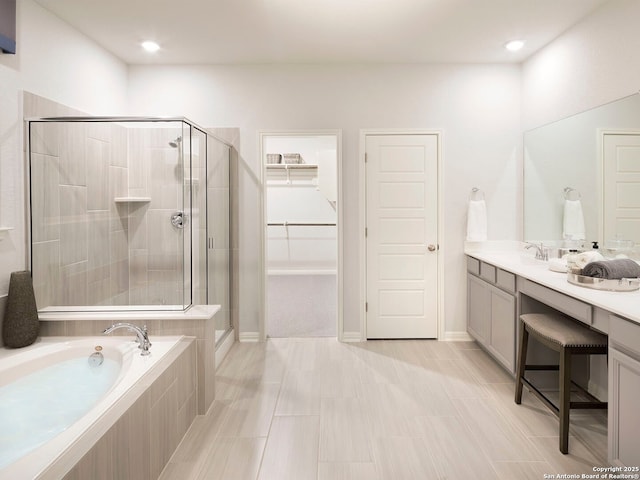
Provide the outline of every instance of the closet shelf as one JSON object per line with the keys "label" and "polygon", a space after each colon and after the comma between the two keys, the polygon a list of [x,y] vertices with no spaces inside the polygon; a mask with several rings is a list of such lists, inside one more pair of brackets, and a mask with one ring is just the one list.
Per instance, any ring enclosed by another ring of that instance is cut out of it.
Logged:
{"label": "closet shelf", "polygon": [[151,197],[115,197],[114,201],[116,202],[114,203],[147,203],[151,201]]}
{"label": "closet shelf", "polygon": [[267,164],[266,167],[268,169],[278,170],[301,169],[317,169],[319,165],[313,164]]}

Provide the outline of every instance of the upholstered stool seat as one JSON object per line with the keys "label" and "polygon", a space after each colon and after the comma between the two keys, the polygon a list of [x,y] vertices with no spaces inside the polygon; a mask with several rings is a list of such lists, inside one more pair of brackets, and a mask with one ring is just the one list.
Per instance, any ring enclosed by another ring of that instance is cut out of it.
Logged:
{"label": "upholstered stool seat", "polygon": [[[578,386],[590,401],[578,402],[570,402],[571,382],[571,356],[576,355],[607,354],[607,337],[574,320],[557,313],[533,313],[520,315],[520,349],[518,357],[515,398],[517,404],[521,403],[523,383],[560,419],[559,434],[559,448],[562,453],[568,453],[569,416],[570,409],[601,408],[607,408],[607,403],[600,401]],[[525,377],[525,372],[529,370],[559,370],[559,388],[560,398],[559,405],[555,405],[536,387]],[[526,365],[526,358],[529,335],[553,350],[560,353],[560,360],[559,365]]]}

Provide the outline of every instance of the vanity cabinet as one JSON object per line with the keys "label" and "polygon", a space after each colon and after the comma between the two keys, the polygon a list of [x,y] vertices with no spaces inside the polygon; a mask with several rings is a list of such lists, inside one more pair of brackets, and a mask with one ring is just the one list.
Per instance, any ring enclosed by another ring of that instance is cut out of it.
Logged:
{"label": "vanity cabinet", "polygon": [[469,333],[484,347],[511,373],[515,372],[516,303],[514,275],[468,256],[467,295],[467,328]]}
{"label": "vanity cabinet", "polygon": [[640,326],[616,316],[610,316],[608,385],[609,391],[608,439],[609,445],[609,459],[614,466],[637,466],[640,459],[640,442],[638,442],[638,432],[640,432],[640,410],[637,403],[640,398]]}

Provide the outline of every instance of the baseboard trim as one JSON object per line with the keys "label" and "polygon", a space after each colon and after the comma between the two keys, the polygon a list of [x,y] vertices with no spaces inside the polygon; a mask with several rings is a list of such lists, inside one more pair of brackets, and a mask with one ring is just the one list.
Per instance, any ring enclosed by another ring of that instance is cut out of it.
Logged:
{"label": "baseboard trim", "polygon": [[221,364],[224,359],[230,350],[232,346],[235,341],[235,336],[233,331],[227,331],[226,335],[220,344],[216,347],[215,354],[215,366],[216,370]]}
{"label": "baseboard trim", "polygon": [[457,331],[452,332],[445,332],[442,338],[438,340],[445,341],[473,341],[474,339],[467,332],[463,331]]}
{"label": "baseboard trim", "polygon": [[362,342],[363,340],[360,332],[356,331],[351,331],[353,332],[343,332],[342,337],[342,341],[346,343],[358,342]]}
{"label": "baseboard trim", "polygon": [[259,332],[240,332],[238,338],[240,343],[241,342],[258,342],[260,341],[260,337]]}

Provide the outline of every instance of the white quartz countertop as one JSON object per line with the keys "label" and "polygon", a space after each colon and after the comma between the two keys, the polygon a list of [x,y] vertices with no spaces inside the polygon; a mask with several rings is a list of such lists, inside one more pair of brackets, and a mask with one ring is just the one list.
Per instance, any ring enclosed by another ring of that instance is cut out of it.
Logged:
{"label": "white quartz countertop", "polygon": [[141,310],[124,310],[78,311],[39,311],[38,316],[40,321],[57,321],[80,320],[88,321],[95,320],[125,321],[128,320],[206,320],[211,318],[221,309],[221,305],[194,305],[184,311],[163,311]]}
{"label": "white quartz countertop", "polygon": [[467,246],[464,251],[467,255],[495,266],[544,286],[578,299],[640,324],[640,290],[629,292],[616,292],[596,290],[571,284],[567,280],[567,274],[555,272],[548,269],[548,263],[534,259],[533,252],[515,248],[502,251],[496,251],[485,248],[478,248],[474,246]]}

